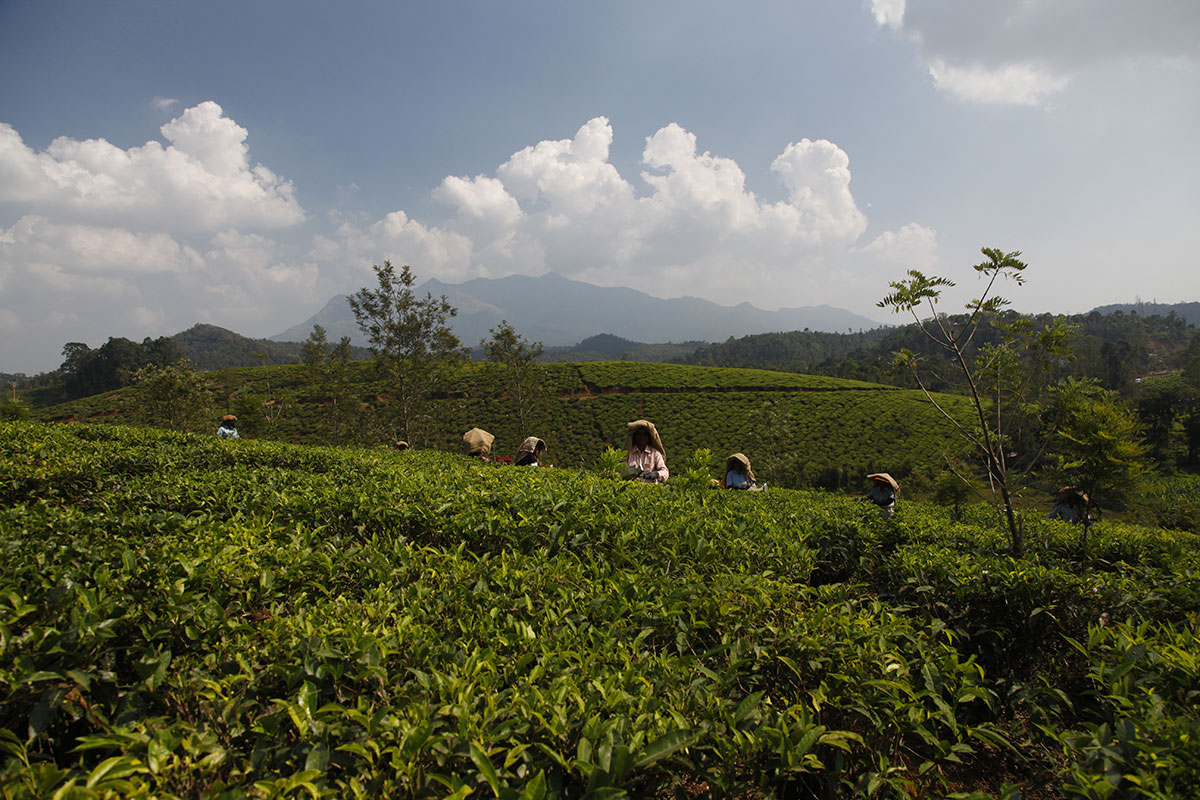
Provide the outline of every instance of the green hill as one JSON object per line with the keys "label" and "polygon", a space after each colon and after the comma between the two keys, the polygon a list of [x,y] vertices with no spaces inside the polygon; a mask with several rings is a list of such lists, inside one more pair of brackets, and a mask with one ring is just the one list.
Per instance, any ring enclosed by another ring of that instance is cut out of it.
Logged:
{"label": "green hill", "polygon": [[548,347],[540,360],[544,362],[578,362],[620,360],[654,362],[684,361],[699,348],[709,343],[701,341],[693,341],[677,343],[641,343],[606,333],[589,337],[570,347]]}
{"label": "green hill", "polygon": [[5,796],[186,797],[928,797],[1189,797],[1200,781],[1199,545],[1195,536],[1105,522],[1096,526],[1084,555],[1070,526],[1030,518],[1027,534],[1037,545],[1024,560],[1004,556],[994,520],[983,515],[954,523],[937,510],[905,501],[887,524],[868,506],[818,492],[739,493],[675,485],[635,485],[585,471],[490,466],[445,453],[308,447],[112,426],[0,423],[0,677],[0,790]]}
{"label": "green hill", "polygon": [[[265,363],[270,365],[297,364],[303,362],[303,342],[284,342],[246,337],[224,328],[207,324],[198,324],[171,337],[181,348],[196,367],[203,370],[213,370],[234,367],[241,367]],[[360,347],[352,347],[352,358],[365,359],[371,357],[368,349]]]}
{"label": "green hill", "polygon": [[[542,365],[546,397],[530,432],[548,441],[548,461],[561,466],[591,465],[606,446],[622,447],[626,422],[645,417],[659,426],[670,466],[677,470],[696,449],[711,449],[714,461],[736,451],[746,452],[762,477],[797,485],[843,486],[857,483],[866,472],[886,470],[899,477],[939,470],[944,454],[961,452],[962,443],[920,392],[843,379],[760,370],[621,362]],[[363,427],[351,438],[332,436],[325,420],[331,412],[330,398],[316,392],[302,366],[232,369],[210,374],[210,385],[221,409],[236,409],[239,396],[268,404],[269,416],[246,434],[294,442],[383,444],[391,440],[383,431]],[[459,436],[470,427],[479,426],[496,434],[495,453],[511,454],[522,439],[497,366],[486,363],[465,364],[453,385],[455,389],[433,404],[429,444],[440,449],[456,449]],[[40,410],[41,419],[116,422],[136,420],[135,410],[122,405],[123,391]],[[350,363],[348,367],[352,389],[367,416],[387,403],[386,392],[375,381],[371,363]],[[948,408],[965,412],[965,398],[943,397]],[[215,420],[200,420],[197,430],[215,429]]]}

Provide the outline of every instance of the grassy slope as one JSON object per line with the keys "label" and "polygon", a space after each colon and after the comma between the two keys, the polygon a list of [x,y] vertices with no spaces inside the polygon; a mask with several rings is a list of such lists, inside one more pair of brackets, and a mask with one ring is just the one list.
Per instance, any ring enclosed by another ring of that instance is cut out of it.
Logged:
{"label": "grassy slope", "polygon": [[995,552],[1001,538],[981,520],[953,524],[935,509],[906,503],[892,524],[883,524],[870,508],[828,495],[783,491],[755,495],[673,486],[636,486],[584,472],[486,466],[447,454],[316,448],[113,427],[0,423],[0,642],[2,790],[47,794],[74,778],[101,793],[208,794],[222,789],[317,796],[575,796],[613,786],[607,797],[669,795],[930,797],[960,791],[1000,797],[1006,782],[1024,782],[1026,797],[1058,797],[1065,787],[1137,782],[1152,796],[1181,797],[1200,780],[1200,708],[1196,699],[1200,546],[1192,536],[1106,523],[1094,530],[1092,552],[1080,558],[1068,526],[1030,520],[1031,557],[1015,561]]}
{"label": "grassy slope", "polygon": [[[544,365],[547,399],[530,431],[548,441],[548,460],[561,466],[590,465],[605,446],[622,447],[625,422],[648,417],[659,426],[671,467],[700,447],[710,449],[718,459],[738,450],[759,464],[780,453],[795,454],[812,474],[826,467],[842,467],[851,471],[886,470],[902,476],[913,470],[933,470],[945,453],[961,450],[961,443],[920,393],[856,381],[761,370],[620,362]],[[325,401],[309,383],[303,367],[271,367],[228,370],[211,374],[214,393],[224,401],[240,391],[275,398],[280,416],[271,428],[256,435],[296,442],[323,442],[320,426]],[[477,363],[467,366],[456,380],[453,396],[436,403],[433,443],[451,450],[463,430],[477,426],[497,434],[495,452],[510,455],[522,437],[495,366]],[[121,392],[42,410],[39,418],[55,420],[120,421],[130,418],[121,407]],[[752,413],[768,402],[783,404],[788,418],[787,429],[778,441],[757,446]],[[351,364],[356,394],[374,406],[383,394],[368,363]],[[946,397],[948,408],[964,410],[963,398]]]}

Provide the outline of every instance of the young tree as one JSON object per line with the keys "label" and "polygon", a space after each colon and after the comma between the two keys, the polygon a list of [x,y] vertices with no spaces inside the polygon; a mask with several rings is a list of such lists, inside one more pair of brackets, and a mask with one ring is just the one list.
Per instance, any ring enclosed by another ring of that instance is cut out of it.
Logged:
{"label": "young tree", "polygon": [[251,392],[238,392],[233,398],[229,407],[231,411],[237,418],[237,425],[241,438],[258,436],[267,430],[267,398],[263,395]]}
{"label": "young tree", "polygon": [[0,420],[24,420],[30,418],[30,411],[27,405],[16,400],[10,401],[6,399],[0,401]]}
{"label": "young tree", "polygon": [[749,441],[754,457],[754,463],[759,465],[758,476],[777,486],[796,486],[800,483],[797,467],[798,461],[791,438],[788,408],[781,400],[763,402],[760,407],[750,412],[751,426]]}
{"label": "young tree", "polygon": [[481,343],[487,360],[502,365],[506,391],[512,402],[522,438],[530,434],[529,428],[537,408],[544,396],[542,371],[536,362],[545,350],[541,342],[530,342],[516,331],[507,321],[502,320],[500,326],[490,329],[491,339]]}
{"label": "young tree", "polygon": [[1136,414],[1143,426],[1143,436],[1150,449],[1151,458],[1162,468],[1169,469],[1187,461],[1185,453],[1188,424],[1200,409],[1200,391],[1177,376],[1168,376],[1148,381],[1138,386],[1135,403]]}
{"label": "young tree", "polygon": [[[1088,521],[1092,509],[1100,506],[1119,507],[1135,500],[1140,493],[1148,470],[1147,447],[1141,440],[1138,421],[1116,392],[1105,390],[1089,379],[1067,379],[1054,389],[1052,406],[1060,409],[1061,424],[1055,433],[1051,465],[1045,475],[1057,484],[1074,485],[1088,495]],[[1089,524],[1084,523],[1080,547],[1085,548]]]}
{"label": "young tree", "polygon": [[328,354],[325,370],[323,388],[330,398],[330,405],[326,423],[336,442],[360,441],[364,438],[363,409],[360,398],[353,392],[349,367],[352,355],[350,338],[344,335]]}
{"label": "young tree", "polygon": [[188,360],[182,360],[171,366],[147,365],[133,374],[131,400],[139,416],[152,424],[160,424],[175,430],[198,430],[211,419],[212,397],[203,380]]}
{"label": "young tree", "polygon": [[326,331],[320,324],[314,324],[313,329],[303,344],[302,359],[308,371],[311,384],[315,387],[322,382],[324,370],[323,368],[328,354],[328,343]]}
{"label": "young tree", "polygon": [[316,427],[323,433],[326,440],[341,444],[360,440],[362,431],[362,409],[358,398],[351,391],[348,366],[352,355],[352,348],[349,336],[343,336],[336,345],[330,346],[325,328],[315,323],[312,331],[303,344],[303,357],[312,387],[323,396],[321,414]]}
{"label": "young tree", "polygon": [[450,369],[466,357],[466,352],[449,326],[449,321],[457,313],[444,296],[419,298],[413,292],[415,277],[407,264],[398,275],[389,260],[383,266],[373,265],[378,283],[377,289],[363,288],[348,298],[360,328],[366,336],[377,364],[391,386],[397,436],[412,443],[424,434],[419,429],[424,413],[424,405],[429,393],[439,386]]}
{"label": "young tree", "polygon": [[[896,361],[909,369],[928,399],[972,446],[983,462],[992,504],[1002,513],[1009,532],[1012,553],[1019,555],[1024,551],[1023,525],[1015,501],[1024,480],[1042,456],[1046,439],[1043,434],[1041,447],[1033,445],[1025,434],[1023,453],[1010,449],[1021,432],[1021,422],[1028,420],[1027,407],[1037,388],[1032,362],[1070,354],[1066,344],[1069,330],[1057,320],[1044,330],[1020,323],[1003,326],[1001,342],[979,350],[973,357],[972,342],[984,318],[995,319],[1009,301],[991,292],[1000,277],[1022,284],[1027,265],[1019,260],[1020,252],[1006,252],[993,248],[981,249],[987,260],[973,267],[987,281],[983,293],[967,305],[968,315],[958,328],[936,309],[943,288],[956,285],[950,280],[909,269],[908,279],[890,284],[894,290],[876,305],[911,314],[922,333],[950,358],[963,377],[974,412],[974,421],[960,420],[943,409],[928,388],[920,364],[911,351],[902,349]],[[918,309],[927,307],[930,317],[922,319]]]}
{"label": "young tree", "polygon": [[934,480],[932,498],[935,503],[952,508],[952,519],[961,520],[962,514],[962,506],[972,497],[972,487],[964,478],[968,472],[964,464],[953,464],[953,469],[947,469],[938,474]]}
{"label": "young tree", "polygon": [[352,359],[352,346],[350,336],[342,336],[337,345],[334,345],[328,356],[327,361],[330,366],[330,372],[336,374],[340,372],[344,378],[347,369],[347,365]]}

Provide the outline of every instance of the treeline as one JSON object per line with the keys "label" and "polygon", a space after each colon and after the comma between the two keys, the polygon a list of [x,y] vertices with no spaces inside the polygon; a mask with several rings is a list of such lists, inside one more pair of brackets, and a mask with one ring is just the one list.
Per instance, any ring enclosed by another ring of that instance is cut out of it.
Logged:
{"label": "treeline", "polygon": [[[698,347],[692,354],[676,360],[680,363],[704,366],[746,367],[805,373],[814,373],[821,369],[823,374],[834,375],[837,368],[849,359],[853,361],[848,370],[858,377],[873,372],[866,362],[875,360],[869,356],[883,340],[893,334],[893,329],[879,328],[869,331],[845,334],[808,331],[810,330],[759,334],[736,338],[731,337],[724,342]],[[862,377],[873,382],[885,382],[872,377]]]}
{"label": "treeline", "polygon": [[[206,324],[198,324],[172,337],[185,352],[187,358],[200,370],[213,370],[251,366],[298,364],[304,362],[304,342],[284,342],[246,337],[220,327]],[[348,356],[350,360],[362,360],[372,357],[366,348],[350,346]]]}
{"label": "treeline", "polygon": [[1140,301],[1134,303],[1114,304],[1099,306],[1094,310],[1102,314],[1110,314],[1116,312],[1135,313],[1145,316],[1157,315],[1166,316],[1173,313],[1193,325],[1200,325],[1200,302],[1185,302],[1170,304]]}
{"label": "treeline", "polygon": [[[753,367],[825,375],[910,387],[916,386],[909,372],[893,367],[894,353],[907,349],[935,365],[948,357],[913,324],[846,334],[801,331],[754,335],[700,348],[679,362],[707,366]],[[1198,330],[1177,314],[1143,316],[1136,313],[1093,313],[1063,317],[1073,330],[1072,357],[1046,365],[1045,379],[1051,382],[1068,377],[1095,379],[1107,389],[1129,392],[1138,378],[1154,372],[1184,368],[1190,346],[1194,349]],[[998,344],[1002,335],[1000,326],[1020,323],[1045,330],[1055,318],[1052,314],[1024,315],[1009,311],[983,321],[972,345],[974,352]],[[936,370],[928,385],[933,391],[961,391],[961,376],[956,370]],[[957,326],[965,317],[951,314],[946,321]]]}
{"label": "treeline", "polygon": [[[83,342],[67,342],[62,349],[63,361],[56,370],[30,377],[23,374],[0,375],[6,385],[33,407],[44,407],[122,388],[131,384],[133,374],[146,366],[167,367],[185,360],[195,369],[209,371],[242,367],[299,364],[305,362],[305,344],[297,342],[278,342],[266,339],[253,339],[214,325],[199,324],[170,337],[146,338],[140,343],[123,337],[111,337],[101,346],[94,348]],[[345,357],[349,360],[363,360],[371,357],[368,349],[346,345]],[[17,399],[6,398],[7,404],[18,405]]]}
{"label": "treeline", "polygon": [[608,333],[602,333],[583,340],[575,345],[567,347],[547,347],[538,360],[544,363],[611,361],[669,362],[677,362],[709,343],[700,341],[690,341],[678,343],[642,343]]}
{"label": "treeline", "polygon": [[[1119,393],[1140,422],[1140,436],[1149,447],[1152,460],[1161,469],[1200,469],[1200,330],[1174,311],[1165,316],[1118,312],[1106,314],[1095,312],[1063,318],[1071,330],[1070,355],[1028,365],[1039,372],[1035,383],[1046,388],[1070,378],[1092,380],[1104,388]],[[928,389],[956,394],[965,390],[962,373],[915,324],[854,334],[839,334],[802,331],[749,336],[698,349],[683,362],[704,366],[755,367],[869,381],[911,388],[917,387],[911,371],[894,366],[895,354],[908,349],[928,367],[923,373]],[[1005,326],[1025,325],[1036,331],[1045,331],[1055,319],[1052,315],[1024,315],[1007,311],[982,322],[969,350],[973,355],[999,344]],[[944,318],[950,326],[962,325],[963,315]]]}
{"label": "treeline", "polygon": [[63,346],[63,361],[58,370],[59,380],[46,383],[39,392],[39,406],[59,394],[64,401],[115,390],[128,385],[137,371],[149,365],[162,366],[177,363],[185,358],[185,352],[172,337],[145,338],[140,344],[124,337],[110,337],[104,345],[94,349],[81,342],[70,342]]}

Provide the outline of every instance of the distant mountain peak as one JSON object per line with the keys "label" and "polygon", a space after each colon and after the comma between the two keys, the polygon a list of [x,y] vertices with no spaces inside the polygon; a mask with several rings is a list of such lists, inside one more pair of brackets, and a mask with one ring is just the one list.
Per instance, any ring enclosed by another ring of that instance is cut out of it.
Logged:
{"label": "distant mountain peak", "polygon": [[[569,346],[606,331],[629,342],[717,341],[758,333],[807,329],[830,332],[881,327],[880,323],[845,310],[823,306],[766,311],[746,302],[729,307],[691,296],[663,299],[629,287],[604,287],[578,281],[552,271],[537,276],[513,275],[501,278],[474,278],[455,285],[432,277],[416,287],[419,294],[444,295],[459,312],[452,322],[455,331],[464,344],[473,345],[489,337],[489,330],[505,319],[526,338],[551,346]],[[344,296],[339,294],[309,320],[269,338],[282,341],[303,341],[315,322],[325,326],[331,341],[347,334],[355,344],[365,344]]]}

